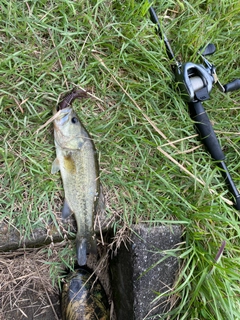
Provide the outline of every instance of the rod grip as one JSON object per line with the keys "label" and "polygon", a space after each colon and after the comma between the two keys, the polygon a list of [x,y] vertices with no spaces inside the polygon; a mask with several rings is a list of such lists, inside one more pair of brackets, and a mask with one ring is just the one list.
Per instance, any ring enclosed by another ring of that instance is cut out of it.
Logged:
{"label": "rod grip", "polygon": [[202,142],[205,146],[208,151],[211,155],[214,160],[218,161],[222,161],[226,158],[225,157],[220,145],[207,114],[201,102],[197,101],[198,102],[189,102],[189,109],[190,115],[195,124],[197,131],[198,132]]}

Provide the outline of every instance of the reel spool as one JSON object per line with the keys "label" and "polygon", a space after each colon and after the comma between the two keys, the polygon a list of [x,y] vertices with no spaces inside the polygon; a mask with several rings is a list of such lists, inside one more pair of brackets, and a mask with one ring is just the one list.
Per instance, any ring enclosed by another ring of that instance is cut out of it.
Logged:
{"label": "reel spool", "polygon": [[177,70],[176,77],[177,82],[179,82],[180,89],[182,93],[184,98],[187,102],[202,101],[209,99],[209,94],[212,89],[212,86],[214,82],[214,79],[203,65],[196,64],[189,62],[184,64]]}

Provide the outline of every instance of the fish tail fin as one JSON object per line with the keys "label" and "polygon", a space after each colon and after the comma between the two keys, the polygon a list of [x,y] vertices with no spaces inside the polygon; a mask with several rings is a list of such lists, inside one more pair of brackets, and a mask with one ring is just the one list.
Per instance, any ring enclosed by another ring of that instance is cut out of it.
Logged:
{"label": "fish tail fin", "polygon": [[78,265],[81,266],[82,266],[86,265],[87,259],[87,242],[86,238],[81,237],[77,237],[76,240],[77,257]]}
{"label": "fish tail fin", "polygon": [[93,239],[92,235],[90,238],[91,239],[85,239],[87,238],[77,236],[76,240],[77,258],[78,264],[79,266],[83,266],[86,265],[87,261],[87,254],[90,253],[96,254],[97,252],[96,239]]}

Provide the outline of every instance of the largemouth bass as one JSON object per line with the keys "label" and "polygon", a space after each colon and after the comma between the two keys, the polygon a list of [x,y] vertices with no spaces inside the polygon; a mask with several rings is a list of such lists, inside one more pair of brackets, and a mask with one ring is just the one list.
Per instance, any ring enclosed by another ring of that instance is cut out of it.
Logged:
{"label": "largemouth bass", "polygon": [[77,225],[76,245],[77,253],[77,259],[79,266],[86,265],[87,257],[87,253],[96,253],[96,242],[93,227],[94,212],[98,198],[99,188],[99,179],[98,162],[96,156],[96,152],[94,144],[87,131],[80,121],[77,115],[72,108],[71,104],[76,98],[86,96],[83,91],[73,91],[63,99],[57,107],[58,115],[54,121],[54,138],[56,150],[56,158],[53,163],[52,168],[52,173],[56,173],[60,170],[64,188],[65,198],[61,217],[66,218],[72,213],[74,213]]}
{"label": "largemouth bass", "polygon": [[66,278],[66,282],[63,286],[61,298],[61,304],[62,316],[63,320],[110,320],[110,310],[106,294],[101,284],[94,275],[83,269],[78,269],[73,272]]}

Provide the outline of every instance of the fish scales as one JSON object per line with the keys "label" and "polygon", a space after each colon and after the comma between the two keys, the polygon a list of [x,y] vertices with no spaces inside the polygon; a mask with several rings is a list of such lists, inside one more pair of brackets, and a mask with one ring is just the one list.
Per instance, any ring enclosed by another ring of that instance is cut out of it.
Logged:
{"label": "fish scales", "polygon": [[[61,150],[59,157],[61,172],[65,194],[65,198],[72,212],[76,215],[80,213],[76,218],[79,235],[83,235],[88,233],[92,233],[92,213],[94,210],[94,206],[96,194],[98,188],[97,183],[97,173],[95,168],[95,164],[93,159],[94,155],[90,141],[86,141],[81,148],[81,150],[63,152],[63,158],[61,162]],[[66,165],[66,156],[68,164]]]}

